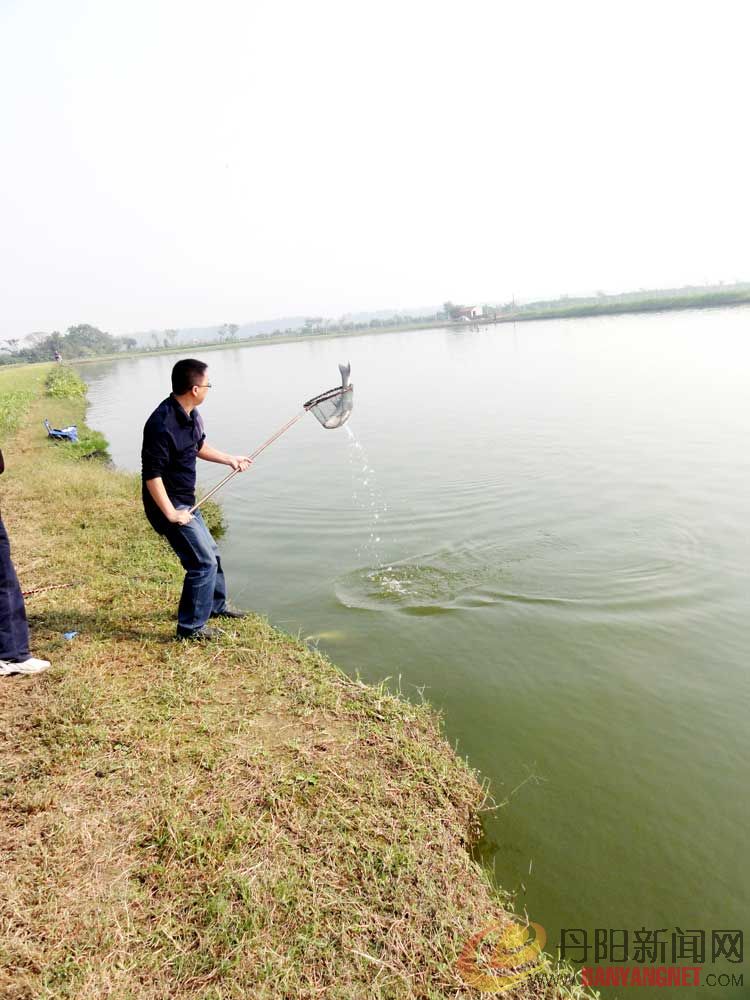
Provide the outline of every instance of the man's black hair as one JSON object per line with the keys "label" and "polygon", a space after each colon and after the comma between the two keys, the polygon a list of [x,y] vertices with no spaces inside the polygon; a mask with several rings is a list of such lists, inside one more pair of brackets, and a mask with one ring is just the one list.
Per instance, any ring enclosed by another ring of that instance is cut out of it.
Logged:
{"label": "man's black hair", "polygon": [[207,364],[195,359],[188,358],[178,361],[174,366],[171,374],[172,390],[175,395],[181,395],[188,392],[192,386],[198,384],[207,369]]}

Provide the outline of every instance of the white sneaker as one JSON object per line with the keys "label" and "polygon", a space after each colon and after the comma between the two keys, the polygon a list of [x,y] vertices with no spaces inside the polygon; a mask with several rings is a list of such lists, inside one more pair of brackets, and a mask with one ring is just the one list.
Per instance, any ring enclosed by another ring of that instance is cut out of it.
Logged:
{"label": "white sneaker", "polygon": [[2,672],[6,674],[18,673],[23,674],[30,674],[41,673],[50,667],[50,662],[45,660],[31,657],[22,662],[18,662],[0,661],[0,665],[4,668]]}

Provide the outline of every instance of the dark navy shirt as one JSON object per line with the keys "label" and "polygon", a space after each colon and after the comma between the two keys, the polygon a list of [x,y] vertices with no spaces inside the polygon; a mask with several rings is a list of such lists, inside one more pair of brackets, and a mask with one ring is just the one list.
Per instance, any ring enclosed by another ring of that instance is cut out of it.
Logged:
{"label": "dark navy shirt", "polygon": [[148,419],[144,427],[142,453],[142,494],[144,507],[147,518],[156,531],[163,534],[170,524],[159,509],[146,487],[146,481],[158,477],[162,479],[168,496],[175,506],[182,504],[191,506],[195,503],[196,457],[205,440],[203,421],[195,407],[189,416],[172,394],[160,403]]}

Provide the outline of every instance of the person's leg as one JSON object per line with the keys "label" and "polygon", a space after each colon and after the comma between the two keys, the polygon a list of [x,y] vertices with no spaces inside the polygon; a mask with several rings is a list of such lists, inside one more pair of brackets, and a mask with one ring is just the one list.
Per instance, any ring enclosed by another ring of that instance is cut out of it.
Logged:
{"label": "person's leg", "polygon": [[30,657],[28,624],[26,618],[24,601],[11,558],[9,539],[3,523],[0,518],[0,660],[17,662],[26,660]]}
{"label": "person's leg", "polygon": [[197,524],[197,530],[201,531],[206,544],[214,554],[216,561],[216,576],[214,584],[214,591],[212,601],[211,616],[217,615],[226,610],[227,604],[226,582],[217,545],[199,511],[194,514],[194,520]]}
{"label": "person's leg", "polygon": [[226,610],[227,604],[226,582],[217,545],[208,527],[203,519],[200,511],[196,511],[191,523],[195,531],[199,533],[207,549],[213,553],[216,563],[216,571],[210,616],[216,615]]}
{"label": "person's leg", "polygon": [[188,635],[204,627],[212,612],[218,567],[215,544],[198,514],[188,525],[171,525],[165,537],[179,558],[186,573],[178,610],[178,635]]}
{"label": "person's leg", "polygon": [[214,546],[216,550],[217,571],[214,589],[212,608],[211,614],[216,615],[221,613],[227,609],[227,603],[226,582],[221,562],[221,558],[218,553],[218,548],[214,541]]}

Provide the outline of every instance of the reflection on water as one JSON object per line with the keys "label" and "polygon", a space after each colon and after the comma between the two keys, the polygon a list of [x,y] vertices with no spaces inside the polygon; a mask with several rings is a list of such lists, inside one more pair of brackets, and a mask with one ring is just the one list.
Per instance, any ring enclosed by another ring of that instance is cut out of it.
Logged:
{"label": "reflection on water", "polygon": [[[221,498],[229,528],[221,547],[233,599],[328,651],[342,667],[371,680],[400,676],[403,691],[420,690],[445,713],[447,735],[488,779],[503,808],[487,815],[484,860],[556,942],[560,927],[741,927],[750,901],[744,834],[750,822],[747,786],[750,619],[746,498],[750,487],[750,411],[747,390],[749,310],[738,310],[523,325],[451,333],[436,331],[228,350],[207,354],[214,389],[203,409],[209,442],[232,452],[250,451],[335,374],[337,361],[350,357],[357,388],[354,413],[344,433],[326,433],[306,417],[229,486]],[[91,381],[89,423],[106,433],[116,463],[137,469],[142,422],[168,390],[171,358],[144,358],[84,368]],[[219,480],[222,469],[202,465],[202,490]],[[131,407],[127,422],[117,406],[125,384]]]}

